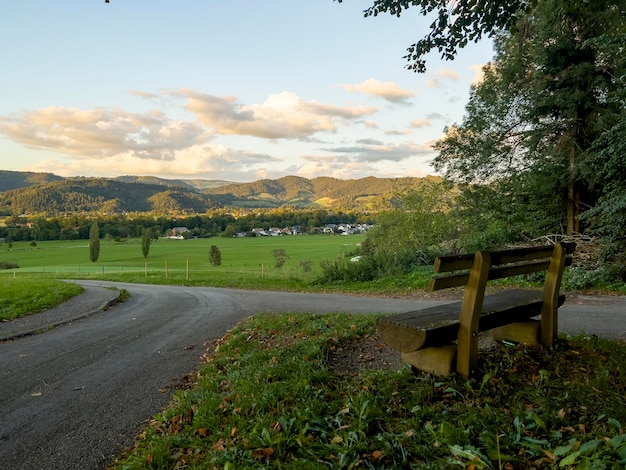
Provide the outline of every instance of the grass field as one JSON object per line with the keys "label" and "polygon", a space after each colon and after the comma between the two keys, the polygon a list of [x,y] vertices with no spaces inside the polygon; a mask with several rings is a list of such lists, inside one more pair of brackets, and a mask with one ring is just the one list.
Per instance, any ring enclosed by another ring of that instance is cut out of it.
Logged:
{"label": "grass field", "polygon": [[[321,272],[320,263],[321,259],[332,259],[352,253],[365,237],[361,235],[346,236],[303,236],[193,239],[186,240],[162,239],[152,243],[148,258],[143,258],[140,239],[134,239],[121,243],[102,240],[99,259],[94,263],[89,262],[89,245],[87,240],[38,242],[34,247],[28,242],[14,242],[10,250],[7,244],[0,244],[0,261],[17,264],[18,268],[0,272],[0,276],[18,276],[25,273],[43,273],[68,277],[94,276],[122,280],[157,282],[161,278],[170,282],[177,279],[195,283],[204,282],[220,286],[229,278],[249,279],[253,282],[290,279],[306,283],[311,281]],[[211,245],[216,245],[222,254],[222,264],[216,267],[210,266],[208,254]],[[281,269],[275,267],[276,262],[272,251],[278,249],[284,250],[290,258]]]}

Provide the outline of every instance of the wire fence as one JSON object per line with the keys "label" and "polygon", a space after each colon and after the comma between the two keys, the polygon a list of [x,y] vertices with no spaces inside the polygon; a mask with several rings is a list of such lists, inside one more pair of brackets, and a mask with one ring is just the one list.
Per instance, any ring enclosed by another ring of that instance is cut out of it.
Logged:
{"label": "wire fence", "polygon": [[251,266],[202,266],[190,264],[188,259],[182,266],[179,260],[175,263],[168,262],[135,264],[130,263],[116,264],[87,264],[29,267],[23,268],[8,269],[0,271],[0,277],[16,277],[22,274],[48,274],[57,277],[83,277],[88,276],[112,278],[119,277],[130,277],[137,279],[142,277],[149,278],[157,277],[168,279],[202,280],[218,276],[242,276],[260,279],[312,278],[312,272],[292,265],[279,268],[262,263]]}

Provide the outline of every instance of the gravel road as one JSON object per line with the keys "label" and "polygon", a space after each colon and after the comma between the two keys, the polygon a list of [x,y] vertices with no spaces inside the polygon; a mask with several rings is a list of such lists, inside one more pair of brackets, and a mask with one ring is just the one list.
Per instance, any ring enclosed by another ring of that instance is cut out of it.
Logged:
{"label": "gravel road", "polygon": [[[88,291],[79,298],[50,311],[35,315],[19,324],[0,324],[0,338],[14,338],[0,343],[0,467],[15,469],[102,469],[124,448],[130,445],[143,424],[170,401],[175,387],[182,377],[198,368],[201,356],[209,345],[240,320],[259,312],[300,312],[393,313],[411,310],[435,303],[430,301],[322,294],[247,291],[231,289],[127,284],[96,281],[79,281]],[[626,300],[622,297],[593,297],[573,296],[561,310],[560,330],[573,332],[582,331],[608,337],[626,339]],[[105,308],[115,296],[109,287],[125,288],[131,295],[127,301]],[[58,326],[39,334],[31,334],[53,324]]]}

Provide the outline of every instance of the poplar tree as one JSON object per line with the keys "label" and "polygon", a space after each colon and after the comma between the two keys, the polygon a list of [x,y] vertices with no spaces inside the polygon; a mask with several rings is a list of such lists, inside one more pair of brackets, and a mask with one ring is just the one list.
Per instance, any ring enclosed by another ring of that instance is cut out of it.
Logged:
{"label": "poplar tree", "polygon": [[91,262],[95,262],[98,260],[100,251],[99,228],[97,221],[94,221],[90,229],[89,236],[90,243],[89,244],[89,254]]}
{"label": "poplar tree", "polygon": [[151,242],[151,235],[150,230],[144,227],[142,230],[141,240],[142,248],[142,253],[145,259],[146,258],[147,258],[149,253]]}

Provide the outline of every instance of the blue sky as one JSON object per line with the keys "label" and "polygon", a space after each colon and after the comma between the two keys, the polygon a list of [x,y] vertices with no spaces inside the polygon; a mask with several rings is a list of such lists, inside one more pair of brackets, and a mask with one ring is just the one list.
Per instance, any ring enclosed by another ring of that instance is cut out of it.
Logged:
{"label": "blue sky", "polygon": [[167,178],[194,178],[245,181],[294,175],[310,178],[321,176],[343,178],[423,176],[434,173],[428,162],[435,156],[431,144],[442,135],[445,126],[461,121],[471,84],[479,77],[481,66],[493,57],[492,45],[486,41],[462,50],[454,61],[441,61],[435,53],[429,58],[427,74],[416,74],[405,69],[404,51],[425,33],[430,21],[409,10],[400,18],[385,16],[364,19],[362,12],[372,0],[345,0],[341,4],[328,0],[179,0],[110,0],[109,5],[102,0],[32,0],[5,3],[0,20],[1,68],[0,81],[0,169],[57,173],[62,176],[152,175]]}

